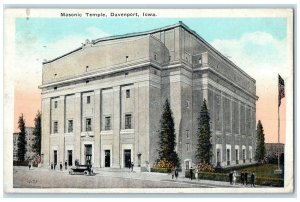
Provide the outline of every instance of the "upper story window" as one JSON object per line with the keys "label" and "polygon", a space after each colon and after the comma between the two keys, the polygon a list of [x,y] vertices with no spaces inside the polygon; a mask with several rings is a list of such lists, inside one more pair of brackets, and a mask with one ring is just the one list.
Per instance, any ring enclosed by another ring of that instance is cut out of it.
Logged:
{"label": "upper story window", "polygon": [[89,69],[89,66],[86,66],[86,73]]}
{"label": "upper story window", "polygon": [[202,57],[200,57],[198,61],[199,64],[202,64]]}
{"label": "upper story window", "polygon": [[188,130],[186,130],[186,138],[189,139],[190,137],[190,131]]}
{"label": "upper story window", "polygon": [[92,119],[90,118],[86,118],[86,129],[87,133],[88,131],[92,131]]}
{"label": "upper story window", "polygon": [[105,119],[105,130],[111,130],[111,117],[110,116],[106,116]]}
{"label": "upper story window", "polygon": [[125,129],[131,129],[132,127],[132,115],[130,114],[125,114]]}
{"label": "upper story window", "polygon": [[126,56],[126,62],[128,62],[129,56]]}
{"label": "upper story window", "polygon": [[188,100],[186,100],[186,108],[189,108],[190,104],[190,101]]}
{"label": "upper story window", "polygon": [[54,108],[57,108],[58,105],[58,101],[54,101]]}
{"label": "upper story window", "polygon": [[157,55],[155,54],[154,56],[154,60],[157,60]]}
{"label": "upper story window", "polygon": [[57,87],[54,87],[54,90],[57,90]]}
{"label": "upper story window", "polygon": [[73,120],[68,120],[68,133],[74,132],[73,131]]}
{"label": "upper story window", "polygon": [[126,98],[130,98],[130,89],[127,89],[126,92]]}
{"label": "upper story window", "polygon": [[90,96],[87,96],[87,104],[90,104],[91,98]]}
{"label": "upper story window", "polygon": [[53,124],[53,133],[58,133],[58,121],[54,121]]}
{"label": "upper story window", "polygon": [[190,144],[188,143],[186,143],[186,151],[190,151],[191,149],[190,148]]}

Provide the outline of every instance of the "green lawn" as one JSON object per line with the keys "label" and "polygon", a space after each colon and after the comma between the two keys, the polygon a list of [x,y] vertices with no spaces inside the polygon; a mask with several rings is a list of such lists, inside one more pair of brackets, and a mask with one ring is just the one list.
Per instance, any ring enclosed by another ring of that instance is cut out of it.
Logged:
{"label": "green lawn", "polygon": [[261,165],[257,165],[253,167],[242,168],[237,171],[242,172],[248,171],[246,172],[250,173],[255,172],[256,176],[259,177],[266,177],[279,178],[283,178],[283,175],[275,175],[274,172],[278,167],[276,164],[265,164]]}

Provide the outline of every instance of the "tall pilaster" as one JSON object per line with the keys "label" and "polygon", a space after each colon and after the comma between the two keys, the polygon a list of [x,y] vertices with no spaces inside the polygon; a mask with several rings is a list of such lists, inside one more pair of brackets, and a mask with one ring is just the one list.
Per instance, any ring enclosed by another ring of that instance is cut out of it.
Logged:
{"label": "tall pilaster", "polygon": [[117,86],[113,87],[113,129],[113,146],[112,157],[113,155],[112,162],[112,167],[116,168],[120,168],[120,127],[121,123],[120,106],[120,86]]}
{"label": "tall pilaster", "polygon": [[100,127],[101,129],[100,123],[101,125],[100,116],[100,106],[101,100],[100,89],[98,89],[94,91],[95,96],[94,107],[94,130],[93,128],[95,140],[94,149],[94,156],[95,154],[94,162],[94,166],[96,167],[100,167],[101,158],[100,151],[101,144],[100,132]]}
{"label": "tall pilaster", "polygon": [[75,128],[74,132],[75,138],[74,136],[75,141],[74,148],[74,158],[80,161],[81,164],[80,153],[81,147],[80,143],[81,133],[81,93],[76,93],[75,96],[75,119],[74,117],[75,123]]}
{"label": "tall pilaster", "polygon": [[59,116],[58,120],[59,126],[58,124],[59,140],[59,148],[58,165],[61,161],[63,163],[65,159],[64,160],[65,154],[65,119],[65,96],[63,95],[64,96],[60,96],[59,101]]}

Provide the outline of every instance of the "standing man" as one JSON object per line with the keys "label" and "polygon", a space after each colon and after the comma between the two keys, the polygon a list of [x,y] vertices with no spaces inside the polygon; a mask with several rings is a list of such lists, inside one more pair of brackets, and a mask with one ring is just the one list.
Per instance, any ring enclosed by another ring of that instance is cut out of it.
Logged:
{"label": "standing man", "polygon": [[67,159],[65,162],[65,170],[67,170]]}
{"label": "standing man", "polygon": [[128,166],[130,173],[131,171],[131,160],[128,160]]}
{"label": "standing man", "polygon": [[233,173],[234,172],[230,171],[229,176],[229,181],[232,186],[233,183]]}
{"label": "standing man", "polygon": [[193,168],[191,166],[190,171],[190,178],[192,181],[193,175]]}
{"label": "standing man", "polygon": [[131,162],[131,172],[133,172],[133,168],[134,166],[133,162]]}
{"label": "standing man", "polygon": [[251,188],[252,186],[255,187],[255,174],[256,173],[252,172],[251,177]]}
{"label": "standing man", "polygon": [[244,172],[241,172],[241,177],[240,175],[241,183],[243,186],[244,184]]}
{"label": "standing man", "polygon": [[246,186],[247,186],[248,182],[248,172],[246,171],[244,175],[244,178]]}
{"label": "standing man", "polygon": [[176,166],[175,171],[175,177],[177,180],[178,176],[178,170]]}

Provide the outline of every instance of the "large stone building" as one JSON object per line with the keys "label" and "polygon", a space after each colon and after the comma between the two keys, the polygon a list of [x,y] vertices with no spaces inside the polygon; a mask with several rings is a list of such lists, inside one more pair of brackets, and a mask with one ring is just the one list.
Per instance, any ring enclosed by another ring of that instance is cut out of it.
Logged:
{"label": "large stone building", "polygon": [[95,167],[126,167],[130,161],[145,168],[152,165],[158,157],[158,135],[160,127],[159,121],[161,116],[163,103],[169,99],[175,122],[176,138],[177,144],[176,149],[179,155],[183,169],[188,168],[196,162],[195,157],[199,111],[204,99],[207,100],[211,121],[213,151],[212,164],[226,166],[251,162],[255,145],[256,105],[256,91],[255,80],[221,54],[202,38],[180,21],[178,24],[144,32],[109,37],[88,41],[76,50],[43,63],[42,96],[42,161],[48,166],[51,162],[58,163],[67,160],[69,165],[73,165],[76,159],[81,165],[90,160]]}
{"label": "large stone building", "polygon": [[[25,131],[26,147],[25,160],[30,160],[34,159],[35,155],[37,154],[34,150],[33,145],[35,142],[35,137],[33,134],[34,128],[32,127],[27,127],[26,126]],[[19,134],[20,133],[17,132],[13,133],[13,159],[14,161],[18,161],[18,142]]]}

